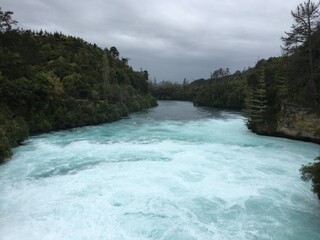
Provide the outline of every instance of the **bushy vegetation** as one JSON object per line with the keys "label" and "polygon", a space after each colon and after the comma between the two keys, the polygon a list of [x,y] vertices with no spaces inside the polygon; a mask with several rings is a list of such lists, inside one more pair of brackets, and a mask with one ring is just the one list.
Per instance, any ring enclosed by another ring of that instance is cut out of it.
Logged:
{"label": "bushy vegetation", "polygon": [[114,47],[107,49],[102,49],[79,38],[64,35],[61,33],[35,32],[28,30],[14,30],[7,27],[1,28],[0,36],[0,162],[11,155],[11,148],[18,145],[30,134],[41,133],[45,132],[113,121],[119,119],[131,112],[156,105],[156,100],[149,94],[148,85],[148,71],[134,71],[128,64],[128,59],[119,59],[119,51]]}
{"label": "bushy vegetation", "polygon": [[313,163],[309,163],[308,165],[304,165],[300,170],[302,174],[302,180],[307,181],[312,181],[312,189],[317,195],[320,200],[320,156],[318,156],[315,160],[315,162]]}

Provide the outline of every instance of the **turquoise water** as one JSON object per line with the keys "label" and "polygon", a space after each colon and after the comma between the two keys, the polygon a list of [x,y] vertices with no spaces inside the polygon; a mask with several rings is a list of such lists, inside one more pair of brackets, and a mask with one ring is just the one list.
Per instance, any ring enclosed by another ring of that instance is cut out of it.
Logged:
{"label": "turquoise water", "polygon": [[196,107],[187,102],[160,102],[157,108],[131,115],[130,118],[113,123],[35,136],[26,141],[24,146],[16,148],[12,159],[0,167],[0,239],[6,240],[101,239],[212,239],[226,240],[237,239],[244,240],[251,239],[305,240],[320,239],[320,202],[310,190],[310,184],[300,180],[299,167],[313,160],[320,153],[318,145],[296,141],[255,135],[246,129],[244,117],[239,113]]}

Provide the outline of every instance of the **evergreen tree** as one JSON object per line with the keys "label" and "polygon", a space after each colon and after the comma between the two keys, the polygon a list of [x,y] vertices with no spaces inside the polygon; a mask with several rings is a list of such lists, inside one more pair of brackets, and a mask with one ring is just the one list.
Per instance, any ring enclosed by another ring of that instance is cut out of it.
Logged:
{"label": "evergreen tree", "polygon": [[320,15],[319,10],[320,2],[315,3],[310,0],[305,2],[298,5],[296,11],[291,11],[291,14],[294,19],[294,23],[291,27],[291,32],[285,32],[286,36],[281,38],[284,44],[282,48],[286,54],[291,54],[297,51],[298,47],[301,45],[306,44],[308,49],[309,66],[309,70],[310,74],[308,82],[308,86],[315,101],[315,105],[318,105],[316,100],[317,96],[317,89],[314,77],[313,44],[313,34],[318,30],[320,21],[319,20]]}
{"label": "evergreen tree", "polygon": [[260,75],[258,77],[257,81],[257,85],[255,89],[249,89],[248,94],[247,92],[246,107],[246,111],[248,115],[248,123],[249,127],[254,128],[256,127],[256,125],[264,122],[267,110],[267,96],[265,79],[265,75],[264,71],[261,71]]}
{"label": "evergreen tree", "polygon": [[12,19],[12,16],[13,12],[11,11],[2,11],[0,6],[0,32],[3,32],[8,31],[12,29],[12,25],[18,24],[17,23],[17,21]]}
{"label": "evergreen tree", "polygon": [[276,84],[278,92],[278,95],[281,100],[286,99],[288,96],[288,81],[286,77],[277,75],[276,78]]}

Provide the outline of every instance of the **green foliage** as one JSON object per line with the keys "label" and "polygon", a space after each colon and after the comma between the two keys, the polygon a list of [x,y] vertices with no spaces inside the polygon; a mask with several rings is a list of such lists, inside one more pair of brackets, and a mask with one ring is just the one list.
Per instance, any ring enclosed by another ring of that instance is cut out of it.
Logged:
{"label": "green foliage", "polygon": [[193,101],[195,105],[199,105],[213,107],[227,108],[240,109],[243,107],[244,99],[244,94],[245,80],[242,75],[238,72],[234,74],[222,77],[217,77],[206,80],[204,79],[200,79],[188,84],[185,78],[182,84],[174,83],[167,81],[160,82],[159,84],[156,83],[150,84],[150,91],[156,98],[164,100],[182,100]]}
{"label": "green foliage", "polygon": [[281,38],[283,40],[284,46],[282,47],[287,53],[291,53],[295,51],[297,47],[307,41],[311,40],[312,34],[316,31],[318,27],[320,14],[319,15],[319,10],[320,2],[315,3],[310,0],[305,1],[305,2],[298,5],[295,11],[291,11],[291,14],[294,20],[294,24],[292,24],[290,32],[285,32],[286,36]]}
{"label": "green foliage", "polygon": [[318,51],[314,47],[314,38],[317,32],[319,32],[320,20],[320,15],[319,10],[320,2],[315,3],[310,0],[308,0],[297,6],[296,11],[291,11],[291,14],[294,19],[294,23],[291,27],[291,32],[285,32],[286,36],[282,38],[284,44],[283,49],[285,54],[297,54],[301,53],[302,48],[305,52],[302,54],[308,63],[308,71],[306,83],[306,88],[312,101],[317,105],[319,100],[319,94],[317,83],[317,78],[314,77],[318,75],[315,71],[315,56],[314,51]]}
{"label": "green foliage", "polygon": [[[262,59],[256,63],[256,66],[243,71],[238,71],[233,74],[223,74],[228,71],[221,69],[216,70],[214,77],[207,79],[199,79],[187,85],[185,80],[183,84],[177,84],[169,82],[154,83],[150,87],[152,94],[159,99],[176,100],[191,100],[197,105],[224,108],[242,109],[247,107],[246,112],[253,114],[253,108],[260,104],[260,110],[255,109],[255,114],[260,112],[254,121],[258,127],[262,123],[268,128],[270,133],[275,130],[277,118],[277,114],[281,111],[281,104],[290,103],[310,108],[316,112],[320,112],[319,105],[315,105],[314,96],[310,94],[309,81],[309,77],[308,49],[303,45],[296,49],[295,53],[289,56],[273,57],[266,60]],[[313,50],[315,66],[315,81],[318,93],[320,86],[320,29],[313,34]],[[264,84],[261,83],[261,72],[263,72]],[[262,102],[261,95],[264,95]]]}
{"label": "green foliage", "polygon": [[59,33],[35,32],[28,30],[0,31],[0,104],[1,108],[0,115],[0,160],[10,156],[12,147],[16,146],[31,133],[39,133],[107,122],[117,120],[131,112],[157,105],[155,99],[149,94],[148,77],[148,71],[135,71],[128,65],[128,61],[119,60],[119,53],[115,47],[110,50],[103,50],[80,39]]}
{"label": "green foliage", "polygon": [[263,70],[262,70],[258,77],[257,82],[257,83],[254,89],[250,88],[249,89],[247,94],[246,103],[246,112],[248,116],[248,125],[250,129],[254,129],[256,125],[262,124],[265,122],[267,111],[268,106],[267,105],[268,101],[267,100],[267,92],[265,78],[265,74]]}
{"label": "green foliage", "polygon": [[276,78],[276,87],[278,91],[278,96],[280,101],[285,100],[288,98],[289,91],[288,88],[289,88],[288,83],[288,79],[285,77],[277,75]]}
{"label": "green foliage", "polygon": [[235,109],[239,109],[243,108],[244,100],[244,94],[245,80],[240,72],[235,74],[222,77],[212,78],[208,80],[198,80],[192,83],[191,84],[194,94],[193,101],[195,105],[199,105],[211,107],[226,108]]}
{"label": "green foliage", "polygon": [[11,148],[21,143],[24,139],[28,137],[29,133],[29,129],[27,124],[23,118],[22,117],[18,117],[12,113],[8,107],[4,104],[0,104],[0,164],[6,158],[11,156],[12,152],[11,153]]}
{"label": "green foliage", "polygon": [[315,160],[315,162],[314,163],[310,163],[307,165],[303,165],[300,171],[302,175],[301,178],[305,181],[312,181],[312,189],[315,194],[317,194],[317,195],[320,200],[320,156],[318,156]]}
{"label": "green foliage", "polygon": [[0,128],[0,162],[1,164],[4,160],[12,155],[11,148],[11,146],[5,132],[5,128],[4,130],[2,126]]}

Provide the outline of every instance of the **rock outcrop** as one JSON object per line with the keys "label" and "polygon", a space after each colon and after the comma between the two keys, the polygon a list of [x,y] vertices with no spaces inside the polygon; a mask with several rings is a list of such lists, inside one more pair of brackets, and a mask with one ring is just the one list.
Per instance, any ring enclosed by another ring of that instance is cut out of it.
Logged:
{"label": "rock outcrop", "polygon": [[309,141],[313,142],[320,143],[320,114],[315,112],[310,109],[293,104],[282,104],[281,109],[277,116],[276,124],[275,135],[281,136],[294,139]]}

